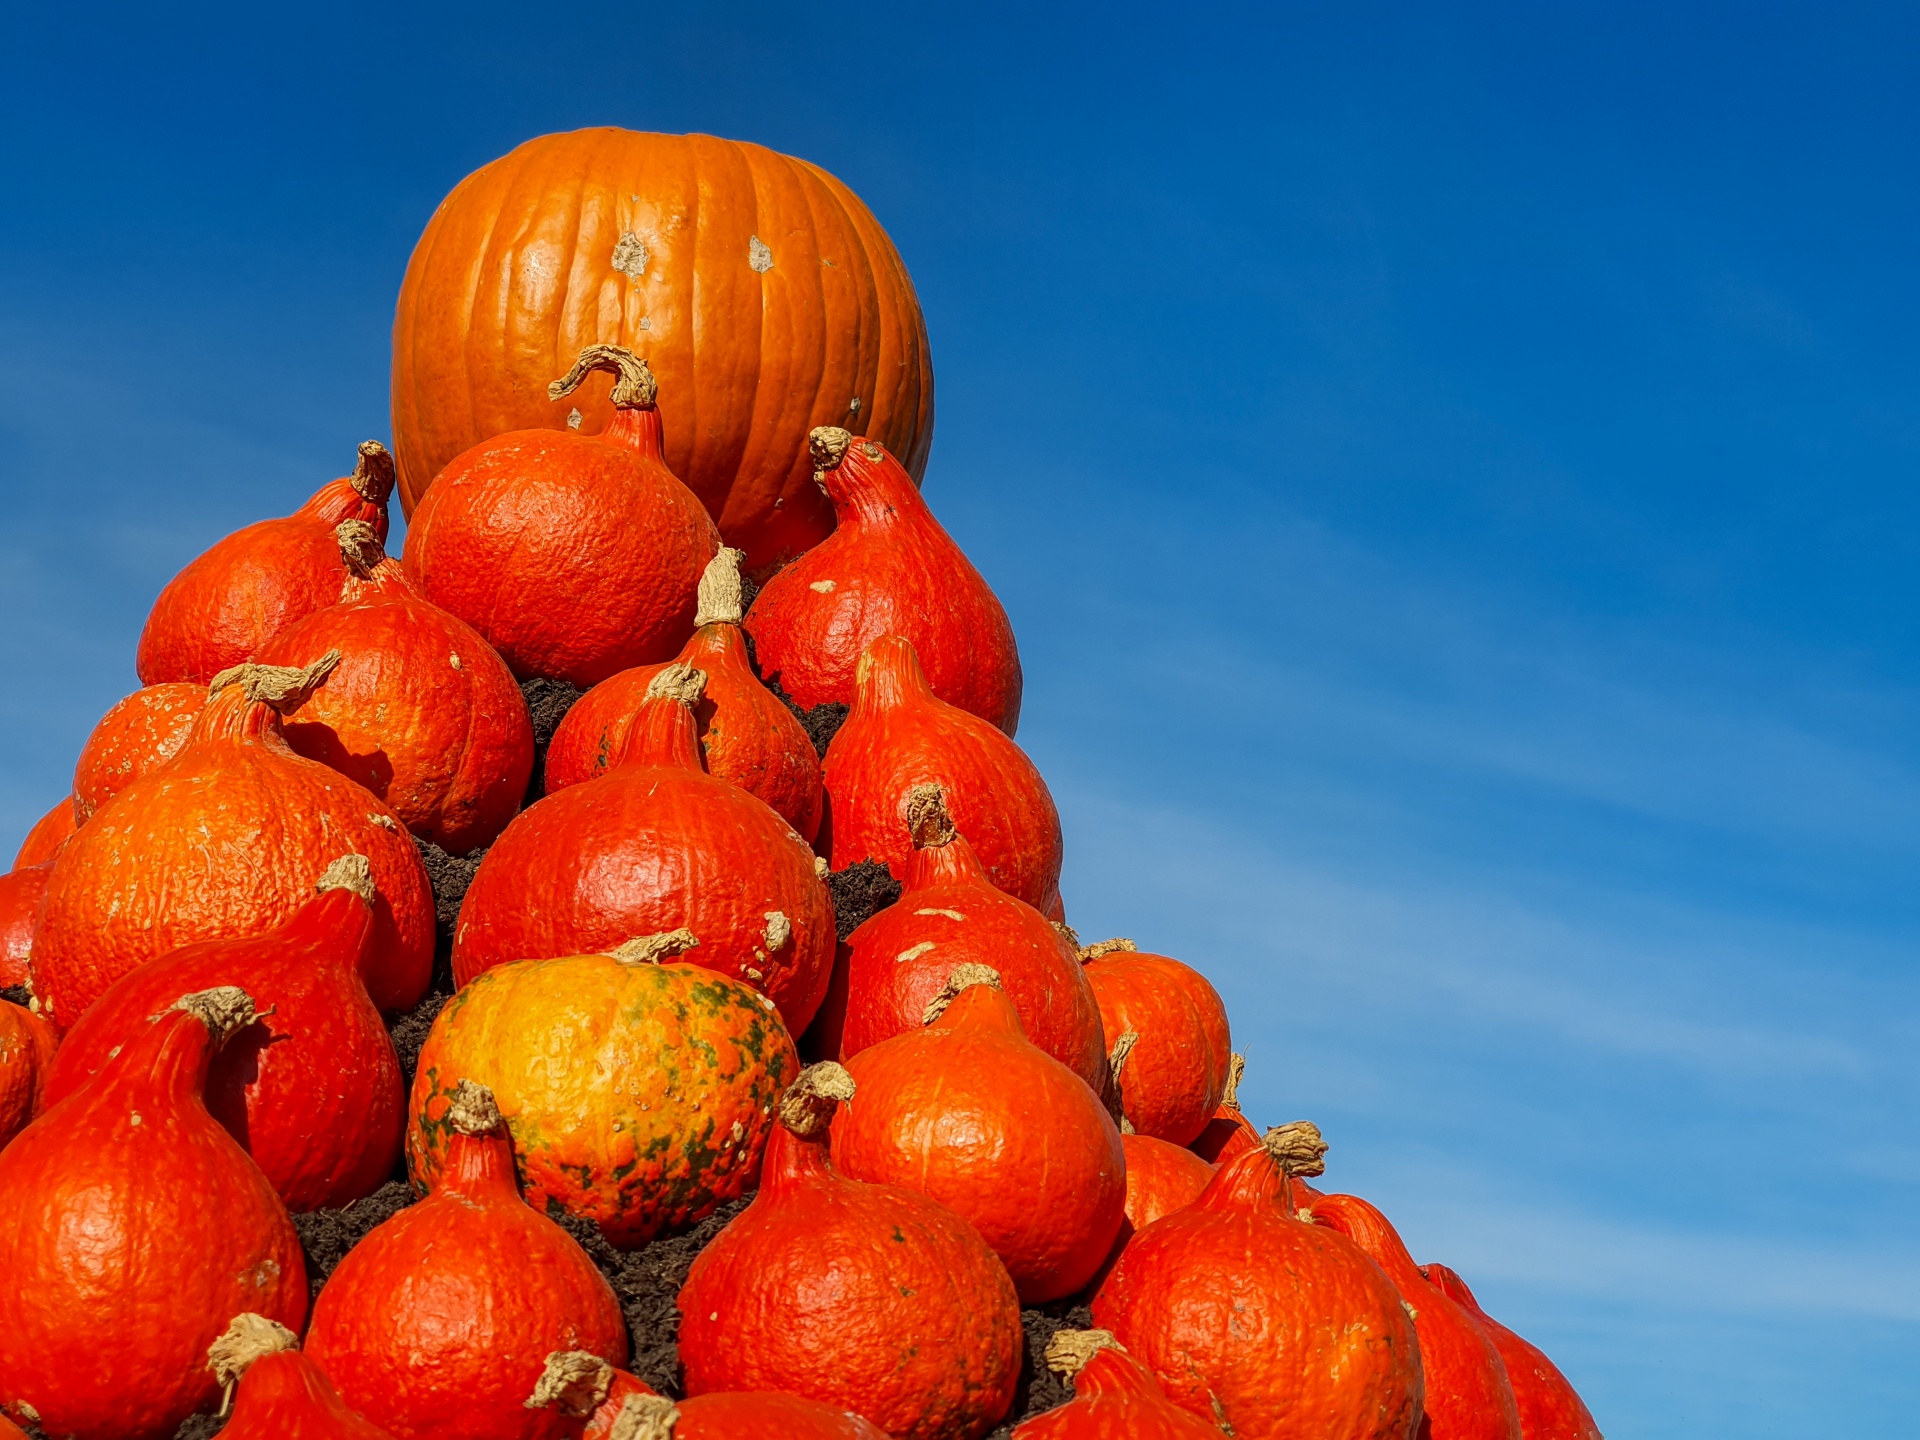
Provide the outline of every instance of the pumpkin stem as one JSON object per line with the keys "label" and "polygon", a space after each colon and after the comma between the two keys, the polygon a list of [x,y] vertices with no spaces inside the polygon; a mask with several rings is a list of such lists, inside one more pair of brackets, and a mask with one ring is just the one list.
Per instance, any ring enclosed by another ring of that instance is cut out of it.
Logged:
{"label": "pumpkin stem", "polygon": [[904,806],[907,826],[915,847],[924,850],[944,847],[954,840],[957,833],[946,804],[944,792],[939,785],[931,783],[915,784],[909,791]]}
{"label": "pumpkin stem", "polygon": [[668,932],[662,932],[628,940],[608,954],[622,965],[660,964],[698,946],[700,942],[691,930],[684,927]]}
{"label": "pumpkin stem", "polygon": [[632,1395],[626,1399],[609,1432],[609,1440],[671,1440],[681,1414],[671,1400],[658,1395]]}
{"label": "pumpkin stem", "polygon": [[616,409],[652,409],[656,402],[657,382],[646,361],[630,350],[615,345],[595,344],[585,348],[567,375],[548,385],[549,400],[558,401],[570,395],[592,371],[605,371],[618,376],[609,396]]}
{"label": "pumpkin stem", "polygon": [[350,890],[369,906],[375,904],[376,890],[368,858],[358,854],[350,854],[339,857],[329,864],[316,882],[316,894],[338,889]]}
{"label": "pumpkin stem", "polygon": [[998,971],[989,966],[973,963],[966,963],[956,967],[939,993],[928,1002],[923,1014],[923,1025],[930,1025],[943,1015],[954,999],[967,989],[979,985],[986,985],[996,989],[1001,989],[1001,977]]}
{"label": "pumpkin stem", "polygon": [[696,628],[712,624],[740,625],[744,614],[744,597],[739,566],[745,553],[723,545],[705,568],[698,584],[695,622]]}
{"label": "pumpkin stem", "polygon": [[1283,1175],[1281,1190],[1283,1211],[1289,1215],[1295,1214],[1293,1178],[1298,1177],[1316,1177],[1325,1173],[1324,1156],[1328,1147],[1316,1125],[1306,1121],[1295,1121],[1269,1129],[1262,1137],[1261,1144]]}
{"label": "pumpkin stem", "polygon": [[834,1061],[823,1061],[807,1067],[783,1094],[779,1103],[779,1122],[798,1139],[810,1139],[823,1133],[830,1124],[838,1104],[851,1100],[855,1093],[855,1081],[844,1067]]}
{"label": "pumpkin stem", "polygon": [[1044,1360],[1049,1370],[1069,1380],[1076,1376],[1096,1354],[1105,1349],[1114,1349],[1125,1353],[1125,1348],[1111,1331],[1097,1329],[1078,1330],[1063,1329],[1055,1333],[1048,1342],[1044,1352]]}
{"label": "pumpkin stem", "polygon": [[1079,957],[1082,963],[1087,963],[1112,953],[1137,953],[1138,948],[1136,942],[1129,938],[1117,937],[1080,948]]}
{"label": "pumpkin stem", "polygon": [[224,1418],[230,1411],[235,1387],[248,1368],[260,1358],[296,1348],[297,1340],[293,1332],[277,1322],[256,1313],[244,1312],[234,1317],[227,1330],[208,1347],[208,1366],[223,1389],[222,1402],[216,1418]]}
{"label": "pumpkin stem", "polygon": [[360,443],[354,470],[348,479],[354,490],[365,500],[376,505],[385,505],[394,488],[396,479],[395,461],[386,447],[376,440],[367,440]]}
{"label": "pumpkin stem", "polygon": [[1102,1097],[1108,1111],[1124,1134],[1135,1133],[1134,1128],[1124,1115],[1122,1076],[1129,1058],[1141,1038],[1137,1031],[1130,1029],[1118,1037],[1108,1057],[1108,1082]]}
{"label": "pumpkin stem", "polygon": [[651,679],[646,694],[647,699],[666,698],[676,700],[690,708],[698,704],[704,693],[707,678],[704,672],[685,662],[676,662],[667,666]]}
{"label": "pumpkin stem", "polygon": [[215,694],[231,685],[239,684],[248,700],[267,704],[284,716],[299,709],[339,663],[342,654],[336,647],[305,667],[274,666],[245,662],[218,673],[209,684],[209,695]]}
{"label": "pumpkin stem", "polygon": [[458,1133],[475,1137],[488,1135],[503,1122],[491,1088],[477,1082],[462,1079],[454,1086],[445,1118],[450,1127]]}
{"label": "pumpkin stem", "polygon": [[839,466],[853,438],[849,430],[834,426],[821,426],[813,429],[809,435],[809,453],[817,471],[831,470]]}
{"label": "pumpkin stem", "polygon": [[545,1369],[528,1399],[524,1403],[524,1408],[535,1409],[557,1406],[563,1414],[576,1419],[587,1419],[605,1401],[613,1379],[614,1369],[603,1357],[588,1351],[554,1351],[546,1357]]}
{"label": "pumpkin stem", "polygon": [[1240,1110],[1237,1092],[1245,1071],[1247,1061],[1244,1054],[1236,1052],[1230,1054],[1227,1081],[1222,1097],[1221,1103],[1223,1107],[1236,1112]]}
{"label": "pumpkin stem", "polygon": [[168,1009],[188,1012],[200,1019],[211,1035],[214,1048],[218,1049],[240,1030],[253,1023],[257,1016],[253,1001],[244,990],[236,986],[219,986],[180,997]]}
{"label": "pumpkin stem", "polygon": [[1053,927],[1077,953],[1082,948],[1079,934],[1069,925],[1063,921],[1049,921]]}
{"label": "pumpkin stem", "polygon": [[334,532],[344,564],[352,574],[361,579],[371,578],[377,566],[387,558],[384,546],[373,526],[365,521],[347,520],[336,526]]}

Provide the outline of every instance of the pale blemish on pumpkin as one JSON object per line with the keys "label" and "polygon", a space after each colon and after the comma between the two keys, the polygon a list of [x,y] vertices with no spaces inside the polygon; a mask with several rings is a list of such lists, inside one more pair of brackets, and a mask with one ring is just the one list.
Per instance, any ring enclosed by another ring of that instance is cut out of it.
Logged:
{"label": "pale blemish on pumpkin", "polygon": [[764,935],[765,948],[769,954],[777,951],[789,942],[792,936],[792,925],[789,919],[781,910],[765,912],[766,925]]}
{"label": "pale blemish on pumpkin", "polygon": [[964,922],[966,918],[963,913],[953,909],[941,908],[922,908],[914,913],[919,916],[943,916],[958,922]]}
{"label": "pale blemish on pumpkin", "polygon": [[755,234],[749,241],[749,265],[757,273],[763,274],[774,268],[774,259],[770,248]]}
{"label": "pale blemish on pumpkin", "polygon": [[614,249],[611,261],[612,268],[634,280],[643,278],[649,255],[648,247],[635,233],[628,231],[621,235]]}
{"label": "pale blemish on pumpkin", "polygon": [[[372,823],[392,831],[397,831],[399,827],[392,817],[369,812],[366,818]],[[323,829],[325,820],[329,817],[323,816]]]}
{"label": "pale blemish on pumpkin", "polygon": [[896,958],[896,963],[905,963],[916,959],[937,947],[934,942],[923,941],[901,952]]}
{"label": "pale blemish on pumpkin", "polygon": [[570,430],[579,430],[584,418],[581,411],[576,407],[571,409],[567,418],[567,425]]}
{"label": "pale blemish on pumpkin", "polygon": [[456,672],[462,669],[461,659],[456,652],[450,655],[450,665]]}
{"label": "pale blemish on pumpkin", "polygon": [[857,415],[862,405],[861,397],[855,396],[850,401],[848,409],[850,415]]}
{"label": "pale blemish on pumpkin", "polygon": [[638,329],[645,331],[650,331],[652,327],[650,317],[642,317],[638,323]]}
{"label": "pale blemish on pumpkin", "polygon": [[809,590],[824,594],[833,592],[836,587],[836,582],[830,579],[825,579],[809,583]]}

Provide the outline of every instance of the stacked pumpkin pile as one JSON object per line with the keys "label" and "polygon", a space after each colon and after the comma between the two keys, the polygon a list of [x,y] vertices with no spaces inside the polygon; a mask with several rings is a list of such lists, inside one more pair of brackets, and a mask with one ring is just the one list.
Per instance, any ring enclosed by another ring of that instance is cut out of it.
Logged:
{"label": "stacked pumpkin pile", "polygon": [[1305,1122],[1259,1133],[1234,1104],[1240,1069],[1219,995],[1193,968],[1118,940],[1083,946],[1063,921],[1060,822],[1042,777],[1014,742],[1022,675],[1007,615],[880,439],[815,425],[792,461],[832,502],[831,533],[753,583],[700,499],[667,465],[655,373],[633,349],[593,343],[548,398],[612,406],[605,426],[507,430],[455,455],[419,497],[398,563],[384,552],[395,465],[376,442],[296,513],[225,538],[166,586],[139,642],[140,689],[109,711],[82,749],[71,794],[30,835],[0,894],[0,1410],[39,1436],[616,1437],[982,1437],[1251,1437],[1548,1440],[1597,1435],[1577,1397],[1543,1355],[1484,1315],[1452,1271],[1416,1265],[1375,1207],[1312,1187],[1327,1147]]}

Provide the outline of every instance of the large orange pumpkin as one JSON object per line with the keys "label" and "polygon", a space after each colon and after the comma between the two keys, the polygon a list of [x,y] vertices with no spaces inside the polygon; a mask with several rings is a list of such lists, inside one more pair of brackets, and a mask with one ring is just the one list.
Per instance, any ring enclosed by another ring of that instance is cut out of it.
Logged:
{"label": "large orange pumpkin", "polygon": [[[539,137],[471,174],[440,204],[415,249],[401,289],[394,329],[391,418],[408,514],[447,461],[483,440],[509,431],[567,426],[568,411],[547,401],[547,384],[595,342],[622,345],[645,357],[660,380],[668,465],[697,495],[756,572],[807,549],[832,530],[832,509],[813,481],[806,437],[816,425],[842,425],[883,443],[918,481],[932,440],[932,376],[925,325],[909,277],[892,243],[862,202],[842,183],[814,165],[754,145],[707,136],[642,133],[608,127]],[[580,433],[597,434],[612,417],[605,386],[577,397]]]}

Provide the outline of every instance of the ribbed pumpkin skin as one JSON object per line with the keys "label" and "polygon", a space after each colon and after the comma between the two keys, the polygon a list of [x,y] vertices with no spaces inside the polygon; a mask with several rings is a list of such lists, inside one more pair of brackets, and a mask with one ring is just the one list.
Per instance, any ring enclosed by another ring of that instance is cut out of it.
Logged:
{"label": "ribbed pumpkin skin", "polygon": [[423,596],[470,624],[521,678],[547,676],[587,688],[633,665],[669,660],[693,631],[697,581],[719,547],[719,534],[700,503],[660,459],[660,424],[657,410],[619,409],[604,435],[584,436],[561,430],[519,430],[487,440],[451,460],[413,513],[404,545],[404,568]]}
{"label": "ribbed pumpkin skin", "polygon": [[176,760],[134,782],[105,806],[61,853],[50,882],[33,962],[36,993],[60,1026],[69,1027],[114,981],[147,960],[190,943],[255,934],[286,922],[310,897],[315,877],[343,853],[368,856],[377,890],[373,940],[364,972],[369,992],[380,1009],[401,1009],[418,1002],[430,979],[434,939],[434,911],[427,875],[406,830],[382,802],[337,772],[293,753],[280,733],[280,717],[265,703],[248,700],[237,683],[213,695]]}
{"label": "ribbed pumpkin skin", "polygon": [[26,984],[29,978],[28,961],[37,929],[41,906],[51,874],[51,859],[0,875],[0,988]]}
{"label": "ribbed pumpkin skin", "polygon": [[1520,1423],[1504,1362],[1485,1328],[1461,1306],[1428,1281],[1418,1270],[1396,1231],[1376,1206],[1349,1194],[1321,1194],[1302,1215],[1349,1238],[1387,1274],[1414,1315],[1424,1372],[1427,1426],[1422,1440],[1521,1440]]}
{"label": "ribbed pumpkin skin", "polygon": [[[905,861],[901,901],[877,912],[852,933],[815,1031],[824,1053],[841,1060],[892,1037],[922,1029],[926,1009],[958,964],[973,963],[994,967],[1030,1041],[1100,1091],[1105,1086],[1107,1067],[1099,1010],[1072,945],[1033,907],[994,888],[963,835],[944,845],[912,850]],[[837,1043],[832,1033],[839,1018]]]}
{"label": "ribbed pumpkin skin", "polygon": [[908,794],[916,784],[940,785],[956,828],[970,843],[995,886],[1050,915],[1057,910],[1063,846],[1058,811],[1038,770],[1013,741],[989,723],[934,697],[909,642],[897,636],[874,641],[863,654],[853,708],[831,743],[823,764],[828,814],[817,843],[836,871],[869,858],[884,862],[898,879],[913,848],[905,813]]}
{"label": "ribbed pumpkin skin", "polygon": [[488,1085],[509,1125],[526,1202],[546,1214],[554,1206],[596,1220],[611,1243],[627,1248],[704,1217],[757,1182],[773,1104],[799,1071],[793,1042],[758,992],[692,964],[625,964],[607,955],[578,956],[497,966],[463,988],[443,1007],[421,1051],[409,1109],[408,1159],[416,1184],[431,1188],[445,1167],[449,1133],[443,1121],[453,1087],[464,1078]]}
{"label": "ribbed pumpkin skin", "polygon": [[1138,1232],[1094,1299],[1093,1318],[1153,1373],[1170,1400],[1206,1420],[1223,1420],[1247,1440],[1412,1440],[1421,1425],[1423,1385],[1419,1344],[1396,1289],[1375,1264],[1347,1238],[1282,1212],[1283,1175],[1271,1155],[1258,1148],[1221,1168],[1197,1201]]}
{"label": "ribbed pumpkin skin", "polygon": [[886,635],[901,635],[912,643],[934,694],[1012,735],[1017,726],[1022,690],[1022,674],[1012,626],[992,589],[934,517],[905,470],[878,444],[856,437],[837,464],[818,473],[837,515],[833,534],[767,581],[745,622],[762,669],[804,709],[827,702],[853,703],[857,663],[866,645]]}
{"label": "ribbed pumpkin skin", "polygon": [[1137,1132],[1186,1146],[1198,1138],[1219,1106],[1226,1086],[1232,1045],[1226,1009],[1213,987],[1197,971],[1175,959],[1143,952],[1115,950],[1087,962],[1085,972],[1097,1001],[1109,1045],[1129,1030],[1140,1035],[1126,1062],[1122,1090],[1125,1114]]}
{"label": "ribbed pumpkin skin", "polygon": [[219,1433],[228,1440],[394,1440],[390,1433],[368,1421],[346,1405],[326,1375],[302,1352],[290,1350],[262,1357],[249,1366],[236,1387],[232,1413]]}
{"label": "ribbed pumpkin skin", "polygon": [[1126,1187],[1120,1134],[1097,1097],[1081,1078],[1026,1040],[1010,1000],[992,986],[976,985],[964,990],[930,1026],[861,1051],[846,1062],[859,1094],[834,1120],[832,1154],[836,1170],[856,1179],[918,1190],[969,1220],[1006,1266],[1024,1305],[1072,1295],[1092,1277],[1110,1252],[1123,1218]]}
{"label": "ribbed pumpkin skin", "polygon": [[207,1108],[252,1157],[289,1209],[297,1212],[344,1205],[377,1189],[387,1178],[400,1151],[404,1098],[398,1058],[359,973],[374,930],[372,910],[349,889],[331,889],[308,900],[289,922],[257,936],[189,945],[147,962],[116,981],[67,1033],[47,1083],[48,1105],[78,1090],[153,1015],[180,997],[220,985],[239,985],[253,998],[261,1018],[226,1045],[211,1064],[205,1094]]}
{"label": "ribbed pumpkin skin", "polygon": [[843,1179],[827,1161],[825,1135],[808,1140],[777,1126],[768,1148],[761,1189],[752,1204],[697,1256],[679,1296],[679,1349],[689,1395],[718,1391],[787,1390],[863,1416],[888,1434],[918,1440],[971,1440],[991,1427],[1011,1403],[1019,1375],[1022,1337],[1018,1298],[1003,1266],[968,1222],[914,1190]]}
{"label": "ribbed pumpkin skin", "polygon": [[427,1198],[382,1222],[343,1258],[318,1297],[304,1351],[332,1380],[346,1403],[401,1440],[556,1440],[579,1430],[556,1411],[524,1407],[552,1351],[584,1349],[620,1365],[628,1356],[625,1322],[611,1288],[576,1242],[555,1224],[523,1203],[515,1188],[512,1152],[502,1129],[481,1136],[455,1134],[440,1184]]}
{"label": "ribbed pumpkin skin", "polygon": [[207,686],[187,681],[146,686],[114,704],[92,731],[76,764],[73,789],[75,815],[82,823],[130,782],[170,760],[184,745],[207,698]]}
{"label": "ribbed pumpkin skin", "polygon": [[51,1025],[39,1015],[10,1002],[0,1001],[0,1149],[22,1130],[41,1108],[45,1081],[56,1055],[57,1037]]}
{"label": "ribbed pumpkin skin", "polygon": [[[701,670],[708,680],[695,714],[703,759],[707,772],[736,784],[775,810],[801,837],[811,843],[819,829],[824,799],[818,754],[796,718],[753,673],[739,626],[716,624],[700,627],[676,658]],[[625,759],[649,684],[666,666],[636,666],[597,684],[568,711],[548,747],[544,775],[547,794],[604,774]]]}
{"label": "ribbed pumpkin skin", "polygon": [[[546,797],[516,818],[485,856],[462,903],[453,950],[455,984],[463,986],[485,970],[508,961],[607,952],[631,939],[687,927],[701,943],[685,957],[691,962],[743,981],[771,997],[790,1033],[802,1031],[819,1007],[828,982],[836,938],[831,900],[807,845],[776,813],[737,786],[701,771],[692,715],[685,704],[665,698],[649,701],[627,762],[598,779]],[[770,912],[785,916],[790,931],[782,943],[769,947]]]}
{"label": "ribbed pumpkin skin", "polygon": [[[924,323],[907,273],[885,232],[851,190],[815,166],[754,145],[702,135],[677,136],[598,128],[536,138],[464,179],[435,212],[409,263],[395,318],[391,405],[403,503],[410,515],[442,467],[467,448],[506,431],[566,427],[569,406],[548,403],[545,388],[589,344],[606,341],[639,351],[660,377],[670,467],[691,487],[757,572],[815,545],[831,528],[831,509],[812,482],[806,437],[814,426],[857,424],[923,473],[933,427],[932,374]],[[611,418],[603,390],[577,403],[583,434],[598,434]]]}
{"label": "ribbed pumpkin skin", "polygon": [[1567,1378],[1540,1349],[1486,1314],[1462,1278],[1445,1265],[1429,1264],[1419,1268],[1429,1283],[1468,1312],[1479,1324],[1501,1356],[1513,1392],[1522,1440],[1603,1440],[1592,1415]]}
{"label": "ribbed pumpkin skin", "polygon": [[[172,1009],[156,1017],[91,1084],[44,1114],[0,1154],[0,1276],[0,1396],[34,1406],[47,1433],[89,1440],[161,1440],[219,1390],[205,1363],[207,1347],[239,1312],[253,1311],[297,1331],[307,1312],[307,1283],[302,1253],[291,1221],[262,1174],[207,1112],[199,1097],[213,1043],[205,1022],[190,1012]],[[102,1325],[112,1326],[111,1352],[102,1354]]]}
{"label": "ribbed pumpkin skin", "polygon": [[14,859],[14,869],[27,868],[52,859],[62,844],[77,828],[76,812],[72,796],[61,799],[30,829]]}
{"label": "ribbed pumpkin skin", "polygon": [[1074,1398],[1070,1403],[1030,1419],[1014,1429],[1015,1440],[1218,1440],[1221,1431],[1172,1404],[1148,1371],[1125,1352],[1109,1347],[1096,1353],[1073,1379]]}
{"label": "ribbed pumpkin skin", "polygon": [[390,462],[382,449],[362,446],[363,462],[357,477],[330,481],[290,516],[257,522],[231,534],[189,563],[164,587],[149,614],[138,645],[136,669],[143,686],[174,682],[207,683],[223,670],[253,658],[259,648],[300,617],[337,602],[346,573],[333,532],[345,520],[370,523],[383,542],[388,529],[386,502],[392,484]]}
{"label": "ribbed pumpkin skin", "polygon": [[293,750],[350,777],[386,802],[409,831],[456,855],[490,844],[518,811],[533,765],[535,740],[525,700],[505,663],[472,627],[416,594],[396,563],[382,559],[369,579],[350,575],[341,602],[306,616],[260,650],[262,663],[296,666],[335,647],[343,657],[321,688],[282,727]]}

